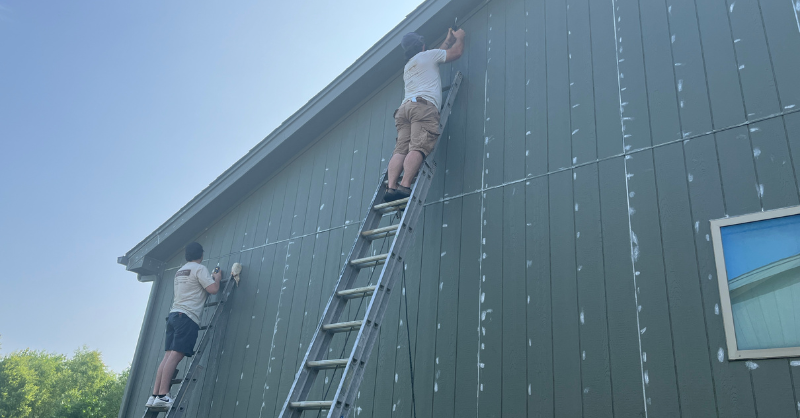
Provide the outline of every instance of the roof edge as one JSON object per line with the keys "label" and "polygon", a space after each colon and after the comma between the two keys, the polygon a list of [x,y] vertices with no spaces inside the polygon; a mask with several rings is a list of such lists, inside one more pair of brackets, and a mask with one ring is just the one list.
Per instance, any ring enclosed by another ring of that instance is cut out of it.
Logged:
{"label": "roof edge", "polygon": [[261,183],[279,171],[290,158],[320,138],[333,122],[337,121],[349,113],[352,107],[358,104],[375,89],[397,73],[396,68],[404,61],[399,46],[400,37],[408,31],[417,31],[437,37],[437,33],[452,20],[452,16],[463,16],[482,1],[476,0],[428,0],[421,4],[330,83],[256,145],[166,221],[124,255],[118,258],[118,263],[127,266],[127,270],[143,275],[156,274],[164,268],[163,260],[181,245],[214,220],[219,218],[232,204],[246,195],[249,188]]}

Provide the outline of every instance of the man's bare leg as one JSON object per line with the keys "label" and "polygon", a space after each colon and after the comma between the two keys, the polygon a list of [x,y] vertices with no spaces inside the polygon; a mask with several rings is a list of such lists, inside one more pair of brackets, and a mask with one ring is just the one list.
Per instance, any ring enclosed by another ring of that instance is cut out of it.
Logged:
{"label": "man's bare leg", "polygon": [[411,151],[406,157],[403,162],[404,176],[399,185],[406,187],[411,188],[412,181],[413,182],[424,159],[423,154],[418,151]]}
{"label": "man's bare leg", "polygon": [[169,351],[166,351],[163,358],[159,365],[155,379],[153,393],[153,395],[157,395],[161,394],[159,391],[160,383],[163,370],[166,362],[169,355]]}
{"label": "man's bare leg", "polygon": [[388,189],[397,189],[397,181],[403,169],[404,165],[404,161],[406,158],[406,154],[394,154],[391,158],[388,167]]}
{"label": "man's bare leg", "polygon": [[158,390],[158,394],[167,394],[170,390],[172,377],[178,364],[183,358],[185,354],[175,351],[167,351],[158,371],[157,377],[156,388]]}

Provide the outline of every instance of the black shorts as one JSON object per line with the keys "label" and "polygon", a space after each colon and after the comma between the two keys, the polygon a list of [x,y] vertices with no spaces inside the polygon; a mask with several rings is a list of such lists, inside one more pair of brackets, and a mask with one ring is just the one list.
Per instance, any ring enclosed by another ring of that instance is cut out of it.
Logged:
{"label": "black shorts", "polygon": [[191,357],[194,353],[194,347],[198,336],[199,326],[190,318],[185,314],[181,312],[171,312],[167,318],[165,345],[165,351],[174,351],[184,353],[186,357]]}

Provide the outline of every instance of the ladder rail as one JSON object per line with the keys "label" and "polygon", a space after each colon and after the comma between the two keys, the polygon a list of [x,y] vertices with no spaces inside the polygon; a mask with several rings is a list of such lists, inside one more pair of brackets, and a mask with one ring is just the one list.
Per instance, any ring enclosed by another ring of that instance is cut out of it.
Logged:
{"label": "ladder rail", "polygon": [[[402,273],[404,254],[412,242],[415,226],[424,209],[424,203],[436,169],[436,163],[433,159],[436,147],[424,161],[407,202],[400,204],[396,202],[376,204],[382,200],[386,190],[387,170],[381,174],[377,188],[370,203],[356,239],[345,261],[334,289],[328,301],[279,415],[282,418],[299,418],[305,408],[299,406],[331,402],[327,417],[332,418],[347,415],[355,399],[366,365],[379,334],[380,326],[388,306],[392,291]],[[348,303],[347,292],[352,286],[362,268],[375,266],[377,261],[352,266],[351,261],[363,259],[371,247],[372,239],[364,234],[377,228],[384,214],[396,210],[403,211],[379,276],[373,290],[360,326],[332,400],[307,401],[307,397],[319,372],[320,367],[309,367],[322,359],[329,349],[335,331],[329,326],[337,323]],[[455,76],[446,100],[440,112],[439,132],[443,133],[463,77],[459,71]]]}

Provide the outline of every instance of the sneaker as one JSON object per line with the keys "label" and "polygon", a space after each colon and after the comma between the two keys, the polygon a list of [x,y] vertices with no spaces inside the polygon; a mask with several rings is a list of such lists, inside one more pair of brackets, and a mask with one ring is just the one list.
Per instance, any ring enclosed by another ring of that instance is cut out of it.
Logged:
{"label": "sneaker", "polygon": [[151,407],[158,408],[164,407],[171,408],[175,399],[172,398],[168,395],[165,396],[156,398]]}
{"label": "sneaker", "polygon": [[151,395],[148,399],[146,403],[146,407],[151,407],[155,401],[157,397],[156,395]]}
{"label": "sneaker", "polygon": [[399,184],[394,194],[394,200],[397,200],[406,198],[410,197],[412,190],[409,188],[405,187]]}
{"label": "sneaker", "polygon": [[384,202],[390,202],[398,199],[394,196],[396,196],[397,190],[395,189],[387,188],[387,189],[383,198]]}

